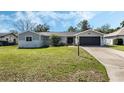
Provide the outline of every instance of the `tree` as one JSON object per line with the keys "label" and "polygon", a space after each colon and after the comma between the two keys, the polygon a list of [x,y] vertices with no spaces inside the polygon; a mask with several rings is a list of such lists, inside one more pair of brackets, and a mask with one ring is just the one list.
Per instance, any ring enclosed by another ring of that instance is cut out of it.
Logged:
{"label": "tree", "polygon": [[108,24],[106,24],[100,27],[95,29],[95,30],[106,34],[109,33],[114,32],[116,30],[109,27],[111,26]]}
{"label": "tree", "polygon": [[49,32],[49,28],[50,29],[48,25],[47,24],[43,24],[43,25],[40,24],[35,27],[35,32]]}
{"label": "tree", "polygon": [[120,29],[122,27],[116,27],[115,30],[116,31]]}
{"label": "tree", "polygon": [[50,40],[51,46],[58,46],[60,42],[61,38],[58,36],[53,34],[53,35],[50,36]]}
{"label": "tree", "polygon": [[70,26],[67,31],[70,32],[76,32],[77,30],[77,28],[75,27]]}
{"label": "tree", "polygon": [[124,27],[124,22],[123,20],[120,24],[121,27]]}
{"label": "tree", "polygon": [[14,24],[14,28],[18,31],[21,32],[30,31],[34,31],[34,29],[36,25],[36,23],[33,23],[31,20],[27,19],[19,19],[21,20],[17,20]]}
{"label": "tree", "polygon": [[84,31],[90,29],[90,24],[89,26],[88,20],[82,20],[84,21],[80,21],[77,26],[78,26],[79,30],[80,31]]}

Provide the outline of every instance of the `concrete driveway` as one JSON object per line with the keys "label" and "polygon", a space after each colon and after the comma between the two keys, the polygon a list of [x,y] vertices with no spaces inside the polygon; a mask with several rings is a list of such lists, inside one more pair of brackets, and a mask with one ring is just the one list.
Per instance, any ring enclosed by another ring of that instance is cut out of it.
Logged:
{"label": "concrete driveway", "polygon": [[115,50],[110,48],[102,47],[81,47],[87,51],[97,59],[106,67],[107,71],[109,77],[111,82],[119,82],[124,81],[124,53],[123,51]]}

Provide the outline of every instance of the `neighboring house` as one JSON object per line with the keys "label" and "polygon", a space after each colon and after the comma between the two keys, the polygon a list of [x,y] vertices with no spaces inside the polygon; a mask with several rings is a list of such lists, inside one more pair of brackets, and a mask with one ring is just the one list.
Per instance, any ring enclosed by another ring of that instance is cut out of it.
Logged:
{"label": "neighboring house", "polygon": [[57,35],[61,37],[61,41],[59,42],[69,45],[76,45],[78,44],[78,40],[79,40],[79,44],[82,45],[95,45],[100,46],[104,45],[104,37],[103,39],[104,34],[101,33],[96,31],[86,30],[88,31],[78,32],[33,32],[29,31],[20,33],[18,36],[18,42],[19,48],[32,48],[39,47],[48,46],[50,45],[49,41],[49,37],[54,34],[55,35]]}
{"label": "neighboring house", "polygon": [[[113,45],[117,44],[120,45],[124,45],[124,28],[122,28],[112,33],[108,34],[107,34],[104,36],[105,40],[105,44],[108,45]],[[117,40],[116,41],[116,42],[113,41]]]}
{"label": "neighboring house", "polygon": [[0,42],[7,41],[5,42],[12,43],[17,43],[17,34],[13,33],[0,33]]}

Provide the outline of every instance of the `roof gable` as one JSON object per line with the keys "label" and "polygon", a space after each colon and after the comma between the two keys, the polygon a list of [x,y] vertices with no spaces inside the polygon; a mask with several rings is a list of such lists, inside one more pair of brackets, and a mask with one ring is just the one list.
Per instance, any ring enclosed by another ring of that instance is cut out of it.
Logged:
{"label": "roof gable", "polygon": [[87,30],[85,31],[80,32],[74,35],[76,35],[77,36],[88,35],[91,36],[89,35],[93,36],[92,35],[96,36],[100,35],[101,36],[105,35],[104,34],[100,32],[92,30]]}
{"label": "roof gable", "polygon": [[29,33],[31,33],[39,35],[38,33],[31,31],[27,31],[25,32],[19,33],[19,35]]}
{"label": "roof gable", "polygon": [[13,34],[13,35],[17,37],[17,35],[13,33],[0,33],[0,37],[2,37]]}
{"label": "roof gable", "polygon": [[112,33],[108,34],[105,35],[105,37],[117,36],[121,36],[124,35],[124,27]]}

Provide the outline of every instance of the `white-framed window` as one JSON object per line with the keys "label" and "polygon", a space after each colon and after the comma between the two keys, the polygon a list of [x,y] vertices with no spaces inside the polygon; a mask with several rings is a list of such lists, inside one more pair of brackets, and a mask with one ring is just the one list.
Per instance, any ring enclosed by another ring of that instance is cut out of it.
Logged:
{"label": "white-framed window", "polygon": [[6,41],[8,41],[8,38],[6,38]]}
{"label": "white-framed window", "polygon": [[26,36],[25,40],[30,42],[31,40],[32,42],[32,36]]}

